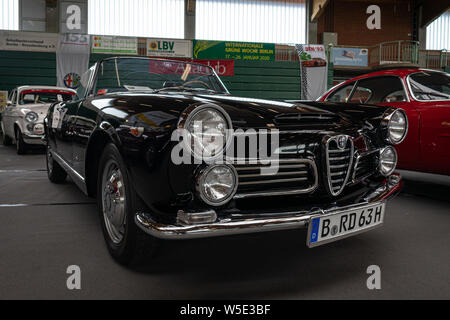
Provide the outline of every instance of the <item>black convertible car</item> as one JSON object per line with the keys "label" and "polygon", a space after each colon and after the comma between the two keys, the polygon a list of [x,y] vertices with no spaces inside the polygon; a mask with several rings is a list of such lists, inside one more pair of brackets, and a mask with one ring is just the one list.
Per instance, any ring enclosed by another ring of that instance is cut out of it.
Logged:
{"label": "black convertible car", "polygon": [[83,76],[74,101],[57,103],[51,106],[45,122],[48,176],[53,183],[61,183],[68,175],[87,195],[97,197],[101,222],[108,249],[114,258],[122,264],[135,263],[143,254],[152,252],[156,239],[182,239],[308,227],[307,245],[313,247],[375,228],[383,224],[386,200],[401,189],[401,177],[395,173],[397,155],[392,145],[402,142],[407,133],[407,119],[403,110],[390,107],[316,102],[288,103],[231,96],[212,68],[194,63],[134,57],[114,57],[100,61]]}

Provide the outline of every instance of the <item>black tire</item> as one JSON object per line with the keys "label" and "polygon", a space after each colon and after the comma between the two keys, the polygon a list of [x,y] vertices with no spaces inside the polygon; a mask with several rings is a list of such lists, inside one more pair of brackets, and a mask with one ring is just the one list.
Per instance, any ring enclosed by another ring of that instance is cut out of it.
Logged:
{"label": "black tire", "polygon": [[8,146],[12,145],[12,139],[4,133],[3,134],[3,144],[4,146]]}
{"label": "black tire", "polygon": [[22,134],[20,130],[21,129],[17,129],[16,134],[16,146],[17,154],[22,155],[26,154],[28,147],[26,143],[24,142]]}
{"label": "black tire", "polygon": [[[128,171],[119,151],[115,145],[111,143],[106,146],[100,159],[99,165],[97,185],[97,199],[100,221],[104,237],[108,250],[113,258],[119,263],[126,266],[137,266],[147,262],[152,258],[156,250],[157,244],[157,239],[146,234],[136,226],[134,219],[134,214],[141,210],[147,210],[138,197],[130,180]],[[116,166],[120,171],[125,196],[124,207],[124,216],[122,220],[125,221],[123,228],[122,239],[120,242],[114,241],[107,227],[107,223],[111,227],[109,220],[104,212],[104,204],[108,196],[111,205],[112,190],[108,194],[103,187],[104,181],[112,181],[103,177],[108,176],[108,172],[110,166]]]}
{"label": "black tire", "polygon": [[3,144],[4,146],[8,146],[12,145],[12,139],[8,136],[5,134],[3,136]]}
{"label": "black tire", "polygon": [[66,180],[67,174],[67,172],[54,160],[52,155],[50,151],[50,147],[48,146],[47,145],[46,154],[46,160],[47,172],[49,180],[53,183],[58,184],[62,183]]}
{"label": "black tire", "polygon": [[12,144],[12,140],[6,133],[4,129],[3,122],[1,125],[3,138],[2,141],[3,145],[6,146],[10,146]]}

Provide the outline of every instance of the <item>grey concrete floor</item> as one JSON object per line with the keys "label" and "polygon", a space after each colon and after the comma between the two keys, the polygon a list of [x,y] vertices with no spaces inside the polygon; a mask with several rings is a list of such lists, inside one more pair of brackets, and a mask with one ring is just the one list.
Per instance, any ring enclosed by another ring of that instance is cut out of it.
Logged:
{"label": "grey concrete floor", "polygon": [[[404,172],[405,186],[403,193],[389,203],[384,227],[315,249],[305,248],[306,231],[300,230],[198,240],[163,242],[153,263],[137,270],[127,269],[115,263],[107,252],[101,232],[94,200],[85,197],[69,179],[64,185],[52,185],[46,177],[44,153],[38,151],[24,156],[17,156],[14,148],[0,146],[0,299],[246,299],[450,299],[450,177]],[[69,291],[66,286],[68,265],[78,265],[81,269],[81,290]],[[371,265],[378,265],[381,269],[381,290],[368,290],[366,268]]]}

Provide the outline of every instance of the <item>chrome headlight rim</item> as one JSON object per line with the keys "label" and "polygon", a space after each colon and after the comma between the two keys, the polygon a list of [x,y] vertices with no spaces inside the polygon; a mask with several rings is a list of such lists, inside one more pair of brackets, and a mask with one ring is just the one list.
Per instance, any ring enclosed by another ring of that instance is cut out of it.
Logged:
{"label": "chrome headlight rim", "polygon": [[[386,177],[390,176],[395,170],[397,168],[398,160],[398,154],[396,150],[393,146],[387,146],[387,147],[380,149],[379,156],[379,170],[378,170],[380,174]],[[387,172],[383,172],[382,167],[382,161],[383,155],[387,150],[391,150],[393,152],[395,159],[395,161],[393,167]]]}
{"label": "chrome headlight rim", "polygon": [[[196,183],[195,187],[196,187],[197,196],[206,204],[211,206],[218,207],[222,206],[230,202],[234,197],[237,191],[239,182],[238,175],[237,171],[233,165],[226,163],[222,164],[205,165],[197,173]],[[228,195],[224,198],[219,201],[210,200],[204,192],[204,188],[205,180],[210,172],[219,167],[225,167],[231,171],[233,178],[234,183],[233,187]]]}
{"label": "chrome headlight rim", "polygon": [[[397,145],[401,143],[405,140],[406,137],[408,132],[409,126],[408,118],[406,113],[403,109],[399,108],[392,108],[387,111],[384,115],[382,121],[384,140],[388,143],[392,145]],[[402,114],[402,115],[405,120],[405,130],[401,139],[400,140],[396,140],[392,139],[392,137],[390,133],[390,127],[393,116],[398,113]]]}
{"label": "chrome headlight rim", "polygon": [[[39,116],[36,112],[32,111],[30,111],[25,114],[24,119],[29,123],[37,123],[38,119],[39,121]],[[32,116],[36,119],[33,120],[28,118],[31,116]]]}
{"label": "chrome headlight rim", "polygon": [[232,134],[229,133],[233,130],[232,121],[229,115],[223,108],[215,104],[209,103],[191,107],[186,110],[182,115],[178,125],[178,129],[183,129],[190,133],[189,129],[188,129],[193,119],[200,113],[206,110],[212,110],[219,113],[223,118],[226,122],[227,128],[225,132],[225,143],[222,151],[215,155],[211,157],[205,157],[203,154],[201,155],[196,154],[188,140],[190,139],[185,139],[185,147],[195,158],[203,160],[210,163],[222,156],[231,144],[232,140]]}

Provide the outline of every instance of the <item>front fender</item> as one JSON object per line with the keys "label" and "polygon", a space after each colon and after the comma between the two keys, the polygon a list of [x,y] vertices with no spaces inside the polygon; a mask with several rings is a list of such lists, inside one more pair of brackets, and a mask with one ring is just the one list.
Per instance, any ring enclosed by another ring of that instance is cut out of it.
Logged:
{"label": "front fender", "polygon": [[24,121],[23,117],[20,118],[15,120],[14,123],[13,127],[14,129],[14,133],[16,133],[16,129],[19,129],[22,133],[26,132],[25,127]]}

